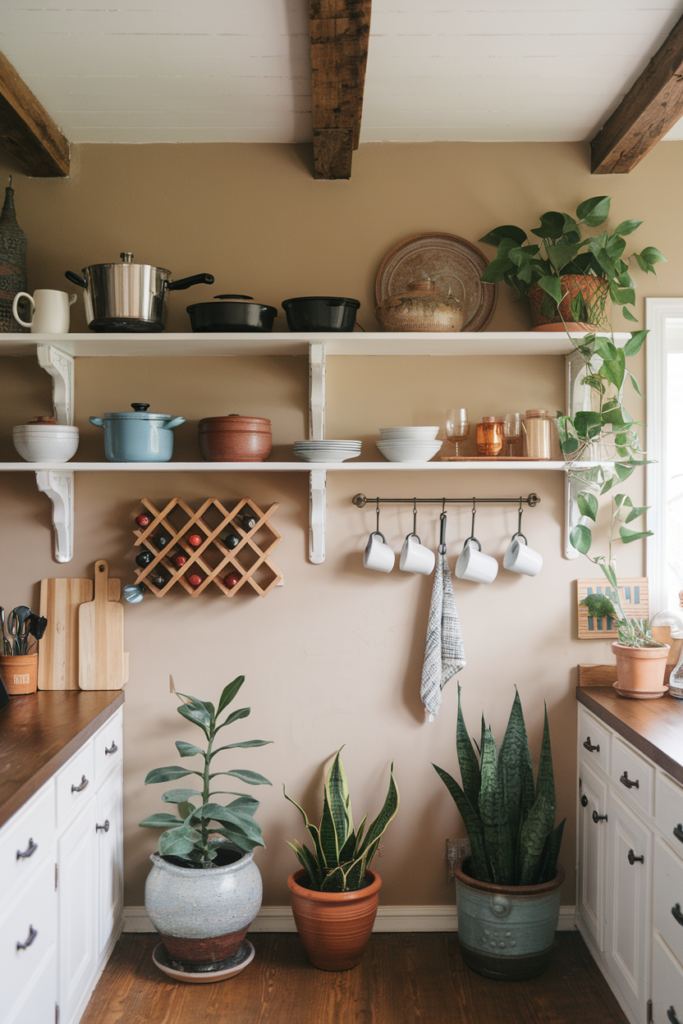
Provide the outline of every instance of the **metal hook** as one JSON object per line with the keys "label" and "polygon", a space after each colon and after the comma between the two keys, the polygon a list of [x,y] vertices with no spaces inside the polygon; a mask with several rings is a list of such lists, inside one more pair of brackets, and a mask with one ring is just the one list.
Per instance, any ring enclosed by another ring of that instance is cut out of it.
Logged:
{"label": "metal hook", "polygon": [[526,545],[528,543],[526,538],[523,534],[521,529],[522,525],[523,505],[523,500],[524,500],[521,496],[519,500],[518,519],[518,526],[517,531],[513,534],[512,541],[519,537],[523,539]]}
{"label": "metal hook", "polygon": [[472,498],[472,522],[471,533],[470,537],[466,539],[465,546],[472,542],[477,544],[479,550],[481,551],[481,545],[477,538],[475,537],[474,533],[476,514],[476,498]]}
{"label": "metal hook", "polygon": [[440,515],[441,526],[440,531],[440,535],[439,552],[445,554],[446,552],[446,538],[447,516],[445,509]]}
{"label": "metal hook", "polygon": [[376,532],[379,533],[380,517],[380,510],[379,499],[378,497],[376,507]]}
{"label": "metal hook", "polygon": [[413,526],[412,535],[417,536],[416,530],[417,514],[417,500],[418,499],[414,498],[413,503]]}

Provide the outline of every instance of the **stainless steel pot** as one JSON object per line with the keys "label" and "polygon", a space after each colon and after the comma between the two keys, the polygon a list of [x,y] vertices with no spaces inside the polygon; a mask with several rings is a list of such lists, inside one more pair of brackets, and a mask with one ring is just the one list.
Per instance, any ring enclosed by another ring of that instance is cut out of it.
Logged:
{"label": "stainless steel pot", "polygon": [[167,291],[185,289],[196,284],[213,284],[215,278],[209,274],[199,274],[175,281],[171,281],[171,272],[163,268],[133,263],[133,253],[120,253],[122,263],[97,264],[82,269],[82,277],[70,271],[65,272],[66,279],[83,288],[86,313],[89,329],[100,332],[159,332],[164,330],[166,316],[165,297]]}

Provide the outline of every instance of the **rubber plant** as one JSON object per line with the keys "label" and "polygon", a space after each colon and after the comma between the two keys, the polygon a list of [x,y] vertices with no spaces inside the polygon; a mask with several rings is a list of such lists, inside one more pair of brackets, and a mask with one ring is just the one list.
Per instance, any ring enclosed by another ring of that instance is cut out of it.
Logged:
{"label": "rubber plant", "polygon": [[444,769],[433,765],[456,803],[466,828],[471,848],[470,874],[480,881],[509,886],[529,886],[551,881],[557,876],[557,864],[565,821],[555,826],[556,800],[548,719],[546,707],[540,761],[535,783],[521,701],[516,692],[504,738],[499,751],[490,727],[486,726],[482,715],[480,746],[476,752],[465,725],[458,686],[458,711],[456,741],[462,786]]}
{"label": "rubber plant", "polygon": [[[213,759],[221,752],[263,746],[273,742],[259,739],[235,742],[216,748],[215,744],[219,731],[250,715],[251,709],[247,707],[230,712],[219,725],[218,718],[235,698],[246,679],[240,675],[223,689],[217,708],[210,702],[178,693],[181,702],[177,710],[180,715],[198,727],[208,743],[204,748],[178,739],[175,744],[181,758],[200,757],[204,760],[200,768],[192,769],[179,766],[162,767],[151,770],[145,778],[145,785],[176,781],[191,774],[201,780],[201,788],[173,788],[162,794],[162,801],[176,806],[176,813],[164,812],[154,814],[139,823],[142,827],[163,828],[158,847],[160,856],[178,858],[184,866],[207,869],[213,867],[220,849],[232,847],[247,852],[264,845],[261,826],[253,819],[260,803],[255,797],[237,792],[214,789],[214,780],[224,776],[251,785],[272,785],[265,777],[254,771],[234,768],[226,771],[211,771]],[[211,800],[218,795],[229,795],[237,797],[226,805]]]}
{"label": "rubber plant", "polygon": [[289,843],[308,876],[308,889],[323,892],[348,892],[360,890],[367,884],[365,877],[384,833],[398,811],[399,795],[393,773],[393,761],[390,770],[389,788],[382,809],[364,834],[367,814],[362,820],[356,832],[354,829],[351,802],[347,779],[341,759],[341,748],[336,755],[325,782],[322,819],[319,827],[311,823],[302,807],[284,792],[285,797],[300,811],[306,828],[313,839],[313,850],[298,842]]}

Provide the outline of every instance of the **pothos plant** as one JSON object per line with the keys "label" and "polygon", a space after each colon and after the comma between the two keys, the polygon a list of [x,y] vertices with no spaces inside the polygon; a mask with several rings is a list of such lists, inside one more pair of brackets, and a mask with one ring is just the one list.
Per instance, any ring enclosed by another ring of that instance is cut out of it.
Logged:
{"label": "pothos plant", "polygon": [[[253,819],[260,803],[254,797],[237,792],[213,789],[216,780],[223,775],[251,785],[272,785],[265,777],[254,771],[236,768],[225,771],[211,771],[212,763],[217,754],[239,748],[260,747],[273,742],[259,739],[239,741],[215,748],[217,736],[220,730],[250,715],[250,707],[233,710],[219,725],[218,718],[238,694],[245,677],[240,675],[223,689],[217,708],[210,702],[178,693],[181,702],[177,710],[180,715],[198,727],[208,742],[205,748],[178,739],[175,744],[181,757],[202,757],[203,763],[195,769],[173,766],[157,768],[150,771],[145,778],[145,785],[174,781],[192,774],[200,780],[201,788],[180,788],[167,790],[162,796],[163,802],[176,806],[176,813],[164,812],[153,814],[139,824],[144,827],[163,828],[158,847],[160,855],[177,857],[188,868],[212,868],[221,850],[233,848],[247,852],[264,845],[261,826]],[[229,795],[237,797],[226,805],[212,800],[216,795]]]}

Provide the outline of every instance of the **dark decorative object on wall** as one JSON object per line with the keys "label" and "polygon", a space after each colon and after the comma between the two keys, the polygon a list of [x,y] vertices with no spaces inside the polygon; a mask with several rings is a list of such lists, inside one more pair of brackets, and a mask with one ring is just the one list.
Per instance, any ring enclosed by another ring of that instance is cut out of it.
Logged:
{"label": "dark decorative object on wall", "polygon": [[0,332],[27,332],[28,328],[21,327],[14,318],[12,311],[13,300],[17,293],[29,289],[26,270],[27,238],[17,222],[14,204],[14,191],[12,187],[12,175],[5,191],[5,199],[0,216]]}

